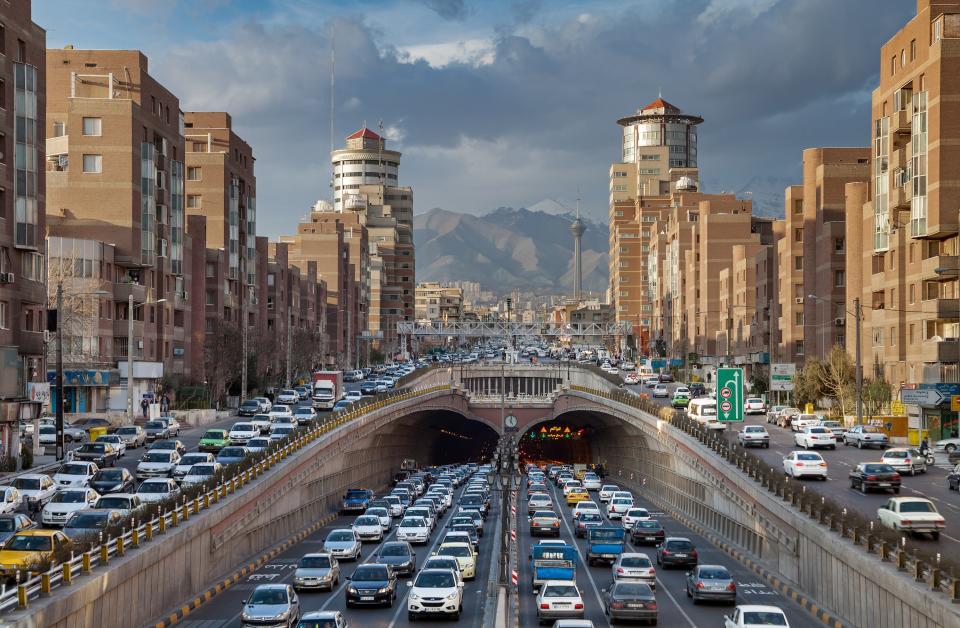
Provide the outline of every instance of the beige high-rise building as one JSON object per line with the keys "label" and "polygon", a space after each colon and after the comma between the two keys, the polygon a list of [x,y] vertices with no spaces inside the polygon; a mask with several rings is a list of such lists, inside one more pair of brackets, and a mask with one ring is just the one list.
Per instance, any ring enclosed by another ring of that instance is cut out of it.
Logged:
{"label": "beige high-rise building", "polygon": [[416,319],[428,321],[456,321],[462,319],[463,307],[463,289],[454,286],[450,286],[436,282],[422,282],[417,284],[416,291]]}
{"label": "beige high-rise building", "polygon": [[332,158],[334,173],[334,212],[357,213],[367,230],[370,260],[368,326],[370,333],[382,336],[381,346],[386,352],[403,351],[398,342],[397,322],[415,320],[415,255],[413,237],[413,193],[411,187],[398,187],[399,152],[386,149],[384,138],[366,127],[347,137],[347,147],[333,151]]}
{"label": "beige high-rise building", "polygon": [[[960,37],[960,1],[917,0],[917,14],[882,46],[880,53],[880,82],[872,94],[870,185],[847,185],[848,303],[859,297],[863,306],[862,350],[866,376],[882,376],[894,386],[960,381],[960,300],[958,228],[960,221],[960,107],[955,96],[960,89],[960,57],[955,53]],[[922,408],[911,427],[929,428],[931,439],[958,432],[957,415],[947,407]],[[851,333],[846,334],[851,352],[855,347]]]}

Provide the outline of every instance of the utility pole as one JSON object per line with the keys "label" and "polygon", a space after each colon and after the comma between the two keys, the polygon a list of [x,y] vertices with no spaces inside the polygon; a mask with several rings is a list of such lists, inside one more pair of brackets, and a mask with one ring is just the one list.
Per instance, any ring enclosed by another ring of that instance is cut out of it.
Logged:
{"label": "utility pole", "polygon": [[[56,296],[57,320],[56,338],[57,360],[56,389],[57,400],[56,415],[56,460],[61,461],[64,456],[64,409],[63,364],[62,329],[63,325],[62,316],[63,285],[61,280],[58,284]],[[39,433],[35,433],[34,437],[39,443]]]}
{"label": "utility pole", "polygon": [[857,424],[861,426],[863,417],[862,414],[862,368],[861,345],[861,308],[860,297],[855,297],[854,302],[855,328],[855,340],[856,344],[855,351],[856,393],[856,404]]}
{"label": "utility pole", "polygon": [[[245,298],[241,305],[242,346],[242,359],[241,384],[240,403],[246,398],[248,387],[248,331],[247,302]],[[252,291],[252,286],[247,286],[247,298]]]}
{"label": "utility pole", "polygon": [[133,391],[134,347],[134,326],[133,322],[134,314],[134,297],[131,289],[131,293],[128,298],[128,372],[127,383],[127,420],[129,424],[133,424],[134,420],[134,396]]}
{"label": "utility pole", "polygon": [[293,317],[292,312],[288,312],[288,319],[286,345],[286,375],[285,380],[286,384],[286,388],[290,389],[291,385],[292,351],[292,335]]}

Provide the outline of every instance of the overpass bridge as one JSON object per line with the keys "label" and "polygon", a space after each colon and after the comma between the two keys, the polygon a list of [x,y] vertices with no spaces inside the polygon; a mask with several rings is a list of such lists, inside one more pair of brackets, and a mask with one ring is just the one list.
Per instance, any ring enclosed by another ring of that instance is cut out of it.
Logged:
{"label": "overpass bridge", "polygon": [[[682,418],[621,389],[614,379],[596,369],[563,364],[525,365],[478,364],[431,368],[401,390],[298,435],[292,442],[212,489],[189,498],[159,517],[123,530],[123,536],[73,556],[42,574],[0,593],[0,626],[35,627],[168,625],[218,595],[235,573],[253,571],[265,560],[330,521],[344,490],[351,486],[385,487],[404,459],[440,464],[470,459],[489,461],[503,435],[512,435],[528,457],[603,463],[617,483],[628,487],[714,542],[782,591],[794,593],[819,618],[833,625],[960,627],[960,616],[951,602],[960,597],[960,580],[888,543],[871,529],[852,530],[811,505],[794,489],[775,480],[741,454]],[[503,625],[486,616],[483,625]],[[572,437],[550,438],[569,429]]]}

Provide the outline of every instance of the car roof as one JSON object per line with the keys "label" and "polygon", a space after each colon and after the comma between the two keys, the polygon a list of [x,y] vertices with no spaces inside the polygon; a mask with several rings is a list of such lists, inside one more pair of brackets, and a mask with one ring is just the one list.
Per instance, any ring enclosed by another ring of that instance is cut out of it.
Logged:
{"label": "car roof", "polygon": [[27,529],[19,531],[15,534],[27,536],[32,536],[43,537],[52,536],[56,534],[63,534],[58,530],[45,529],[39,528],[41,529]]}
{"label": "car roof", "polygon": [[782,614],[786,614],[780,607],[768,605],[753,605],[749,604],[747,605],[738,605],[737,608],[742,612],[778,612]]}
{"label": "car roof", "polygon": [[333,610],[335,611],[312,611],[306,612],[301,616],[301,620],[320,620],[335,619],[341,615],[340,611]]}
{"label": "car roof", "polygon": [[50,476],[46,474],[30,473],[22,474],[11,479],[35,479],[50,478]]}

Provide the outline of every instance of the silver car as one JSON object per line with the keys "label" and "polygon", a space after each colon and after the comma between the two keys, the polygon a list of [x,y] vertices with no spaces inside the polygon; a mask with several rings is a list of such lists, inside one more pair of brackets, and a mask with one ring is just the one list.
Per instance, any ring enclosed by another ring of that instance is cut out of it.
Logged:
{"label": "silver car", "polygon": [[351,529],[335,529],[330,532],[324,542],[323,551],[339,559],[346,559],[357,560],[361,554],[361,542],[356,532]]}
{"label": "silver car", "polygon": [[293,576],[293,587],[297,592],[307,589],[323,589],[330,590],[339,585],[340,577],[340,568],[337,559],[328,553],[311,553],[301,557]]}
{"label": "silver car", "polygon": [[723,565],[698,565],[686,574],[685,585],[686,595],[696,603],[706,600],[717,600],[726,602],[730,604],[736,604],[737,588],[732,575]]}
{"label": "silver car", "polygon": [[143,446],[146,440],[146,435],[144,431],[140,426],[132,425],[118,427],[114,434],[120,437],[124,442],[127,448],[132,449]]}
{"label": "silver car", "polygon": [[243,608],[241,614],[241,625],[246,628],[280,627],[289,628],[296,626],[299,619],[300,609],[299,598],[291,585],[277,584],[263,584],[256,587],[249,598],[243,601]]}

